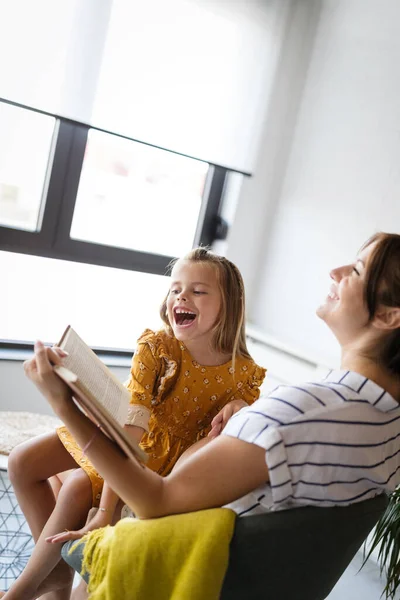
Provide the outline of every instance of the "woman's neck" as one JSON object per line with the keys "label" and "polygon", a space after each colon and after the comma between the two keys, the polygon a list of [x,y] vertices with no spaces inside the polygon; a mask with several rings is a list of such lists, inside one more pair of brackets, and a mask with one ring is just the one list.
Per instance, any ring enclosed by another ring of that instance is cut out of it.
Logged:
{"label": "woman's neck", "polygon": [[400,379],[389,372],[385,369],[380,364],[373,360],[354,352],[354,351],[343,349],[342,352],[341,369],[350,370],[358,373],[372,380],[390,394],[396,401],[400,403]]}

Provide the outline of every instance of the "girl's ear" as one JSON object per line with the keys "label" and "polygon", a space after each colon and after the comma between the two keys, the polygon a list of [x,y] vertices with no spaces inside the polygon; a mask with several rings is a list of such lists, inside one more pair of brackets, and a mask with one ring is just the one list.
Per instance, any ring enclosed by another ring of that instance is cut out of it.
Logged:
{"label": "girl's ear", "polygon": [[386,306],[380,308],[376,314],[373,319],[373,324],[376,328],[384,330],[391,330],[395,329],[400,328],[400,307],[384,307]]}

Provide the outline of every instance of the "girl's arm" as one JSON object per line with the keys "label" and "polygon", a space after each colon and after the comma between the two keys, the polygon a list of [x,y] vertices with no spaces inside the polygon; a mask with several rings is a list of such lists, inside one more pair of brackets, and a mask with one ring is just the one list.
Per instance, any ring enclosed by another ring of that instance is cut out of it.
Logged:
{"label": "girl's arm", "polygon": [[54,373],[48,357],[53,351],[47,349],[40,343],[35,344],[35,358],[25,364],[25,369],[27,374],[47,398],[54,410],[67,426],[80,446],[85,447],[90,442],[86,454],[112,488],[132,509],[139,518],[151,518],[221,506],[241,497],[267,481],[269,477],[265,459],[265,449],[229,436],[221,436],[194,454],[168,476],[164,478],[137,463],[126,458],[119,450],[72,402],[68,388]]}
{"label": "girl's arm", "polygon": [[208,435],[209,438],[215,438],[221,433],[225,426],[228,421],[235,413],[243,408],[248,406],[247,402],[241,399],[237,399],[229,402],[214,418],[211,423],[211,429]]}
{"label": "girl's arm", "polygon": [[225,406],[214,418],[211,423],[211,430],[207,436],[211,438],[215,438],[221,433],[231,416],[241,409],[254,403],[260,397],[260,387],[265,377],[266,369],[257,365],[252,361],[247,370],[248,379],[241,384],[235,392],[235,398],[225,405]]}
{"label": "girl's arm", "polygon": [[[73,539],[79,539],[89,532],[115,523],[115,512],[120,498],[105,480],[104,483],[98,510],[93,518],[88,522],[80,530],[69,530],[65,532],[55,534],[47,538],[47,543],[61,543]],[[144,431],[142,428],[134,426],[125,426],[129,436],[135,441],[139,443],[142,437]]]}

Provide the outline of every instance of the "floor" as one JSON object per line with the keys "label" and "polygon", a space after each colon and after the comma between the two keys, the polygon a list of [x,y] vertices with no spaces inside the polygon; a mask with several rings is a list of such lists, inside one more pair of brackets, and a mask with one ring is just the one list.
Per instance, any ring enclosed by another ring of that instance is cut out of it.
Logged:
{"label": "floor", "polygon": [[[326,600],[381,600],[381,595],[384,585],[384,581],[380,578],[379,567],[375,562],[370,561],[359,571],[362,564],[362,554],[358,553],[340,580]],[[80,579],[78,574],[74,582],[74,587],[78,584]],[[400,600],[400,594],[394,599]]]}
{"label": "floor", "polygon": [[[380,577],[379,567],[375,562],[370,560],[360,571],[362,563],[362,553],[358,553],[326,600],[380,600],[384,585],[384,579]],[[400,594],[396,596],[396,600],[400,600]]]}

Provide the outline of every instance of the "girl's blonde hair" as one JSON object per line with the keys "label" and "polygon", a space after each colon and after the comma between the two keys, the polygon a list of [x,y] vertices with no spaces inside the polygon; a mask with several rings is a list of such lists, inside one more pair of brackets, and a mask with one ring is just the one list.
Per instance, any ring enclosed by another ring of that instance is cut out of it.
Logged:
{"label": "girl's blonde hair", "polygon": [[[239,357],[251,359],[246,343],[245,330],[245,293],[243,281],[240,271],[233,263],[226,258],[218,255],[203,247],[199,247],[190,251],[187,255],[171,262],[169,272],[171,272],[175,264],[181,260],[208,265],[215,270],[221,293],[221,308],[214,327],[214,334],[212,339],[213,349],[222,353],[231,354],[232,358]],[[165,325],[168,332],[172,335],[172,331],[167,314],[168,293],[160,308],[160,316]]]}

